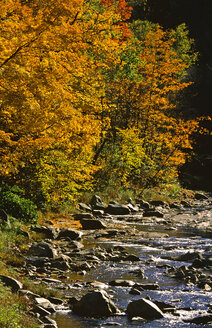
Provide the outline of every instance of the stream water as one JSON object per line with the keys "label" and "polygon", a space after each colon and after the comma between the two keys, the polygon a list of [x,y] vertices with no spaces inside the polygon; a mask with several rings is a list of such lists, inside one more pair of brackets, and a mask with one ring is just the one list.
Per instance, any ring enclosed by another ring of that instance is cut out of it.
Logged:
{"label": "stream water", "polygon": [[[145,321],[140,319],[129,321],[124,312],[122,315],[104,319],[84,318],[75,315],[70,311],[64,311],[53,316],[56,321],[59,328],[112,327],[118,326],[128,328],[145,327],[143,328],[178,327],[198,327],[197,325],[184,322],[184,320],[195,317],[206,312],[208,308],[208,304],[212,302],[212,293],[201,289],[193,284],[185,285],[179,280],[166,276],[166,266],[179,267],[183,265],[189,265],[192,263],[170,260],[171,257],[193,251],[206,254],[211,254],[212,246],[212,239],[210,233],[200,233],[196,235],[194,230],[188,229],[180,223],[176,230],[168,230],[165,225],[157,224],[148,220],[142,224],[124,221],[124,224],[132,226],[135,231],[135,238],[125,236],[120,240],[99,239],[95,240],[87,238],[85,242],[85,247],[96,247],[100,246],[105,248],[113,246],[122,246],[131,253],[138,256],[141,260],[140,262],[132,263],[127,262],[117,263],[106,261],[102,261],[101,265],[91,270],[84,276],[70,276],[70,281],[98,281],[106,283],[106,291],[112,298],[117,307],[124,311],[130,301],[149,296],[153,300],[162,301],[180,308],[174,314],[166,313],[164,319],[149,321]],[[156,283],[161,287],[157,290],[146,290],[141,292],[141,295],[129,295],[130,287],[114,287],[107,285],[113,279],[126,279],[144,283]],[[79,297],[85,293],[84,289],[75,288],[73,283],[65,295]],[[130,272],[137,269],[142,269],[146,280],[142,280]],[[147,236],[146,238],[139,236],[140,232],[145,232]],[[151,232],[156,233],[155,237],[151,237]],[[204,327],[212,327],[211,325],[204,325]],[[150,231],[150,237],[147,235]]]}

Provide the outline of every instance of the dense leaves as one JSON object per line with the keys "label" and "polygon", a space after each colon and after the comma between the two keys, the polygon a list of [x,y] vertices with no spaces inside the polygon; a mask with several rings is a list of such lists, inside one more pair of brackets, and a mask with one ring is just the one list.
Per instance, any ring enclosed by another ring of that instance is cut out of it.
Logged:
{"label": "dense leaves", "polygon": [[107,184],[107,180],[115,184],[132,184],[138,187],[160,182],[164,176],[169,179],[176,175],[178,166],[185,161],[184,149],[191,148],[190,136],[199,124],[195,121],[185,121],[180,113],[178,101],[178,93],[190,84],[185,78],[188,68],[195,60],[185,26],[178,27],[175,31],[166,32],[159,26],[146,22],[129,23],[132,9],[125,0],[72,0],[51,0],[47,2],[38,1],[1,0],[0,13],[0,154],[0,173],[1,179],[23,187],[27,196],[39,202],[61,203],[64,199],[73,201],[80,192],[90,189],[96,184]]}

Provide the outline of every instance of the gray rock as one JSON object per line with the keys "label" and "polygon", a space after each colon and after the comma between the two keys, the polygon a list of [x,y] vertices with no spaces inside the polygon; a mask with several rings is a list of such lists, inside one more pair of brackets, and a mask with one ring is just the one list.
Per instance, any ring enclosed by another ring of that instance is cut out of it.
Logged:
{"label": "gray rock", "polygon": [[28,257],[26,258],[27,266],[27,267],[32,266],[36,268],[39,267],[43,267],[45,264],[48,259],[49,261],[48,257]]}
{"label": "gray rock", "polygon": [[79,203],[78,205],[80,210],[82,210],[86,212],[91,212],[92,210],[92,208],[88,205],[83,203]]}
{"label": "gray rock", "polygon": [[134,287],[140,290],[140,289],[143,290],[157,290],[159,289],[159,285],[156,283],[145,283],[147,284],[141,283],[135,283]]}
{"label": "gray rock", "polygon": [[126,311],[129,318],[131,319],[134,317],[140,317],[149,320],[159,319],[164,317],[162,312],[157,305],[152,302],[152,301],[142,298],[143,299],[135,300],[128,304],[127,311]]}
{"label": "gray rock", "polygon": [[109,203],[108,207],[105,210],[105,212],[110,214],[113,215],[126,215],[130,214],[131,211],[130,210],[128,206],[127,205],[117,204]]}
{"label": "gray rock", "polygon": [[106,226],[101,220],[93,219],[81,219],[80,222],[82,226],[82,229],[89,230],[101,229],[105,229],[106,227]]}
{"label": "gray rock", "polygon": [[76,220],[87,219],[93,219],[93,214],[91,213],[76,213],[78,214],[74,214],[73,216]]}
{"label": "gray rock", "polygon": [[17,292],[18,290],[23,289],[23,284],[17,280],[9,276],[1,275],[0,274],[0,279],[4,284],[6,286],[11,288],[13,292]]}
{"label": "gray rock", "polygon": [[121,259],[123,261],[137,262],[141,260],[140,259],[138,256],[132,254],[128,254],[130,255],[127,255],[123,257],[121,256],[120,260]]}
{"label": "gray rock", "polygon": [[138,207],[133,205],[130,203],[128,203],[127,206],[133,214],[134,213],[135,213],[139,211],[139,208]]}
{"label": "gray rock", "polygon": [[154,201],[150,201],[150,204],[154,206],[160,206],[165,207],[169,205],[164,201],[160,200],[152,200]]}
{"label": "gray rock", "polygon": [[202,193],[197,193],[199,192],[195,193],[194,197],[196,198],[194,199],[201,200],[207,200],[208,198],[209,197]]}
{"label": "gray rock", "polygon": [[144,213],[143,214],[144,217],[151,217],[153,216],[161,218],[165,215],[161,212],[162,211],[157,210],[145,209]]}
{"label": "gray rock", "polygon": [[40,297],[36,297],[34,300],[35,304],[42,307],[43,308],[51,313],[54,313],[56,311],[54,306],[48,299]]}
{"label": "gray rock", "polygon": [[129,291],[129,294],[134,295],[141,295],[141,291],[137,290],[139,289],[133,288]]}
{"label": "gray rock", "polygon": [[110,281],[109,284],[111,286],[118,286],[127,287],[131,287],[135,285],[135,282],[134,282],[130,280],[115,279],[115,280]]}
{"label": "gray rock", "polygon": [[[193,323],[198,325],[201,324],[205,325],[208,324],[206,325],[210,324],[211,326],[212,322],[212,314],[207,314],[209,315],[204,315],[190,319],[186,320],[183,320],[186,322]],[[209,327],[208,325],[207,327]]]}
{"label": "gray rock", "polygon": [[93,210],[92,212],[95,217],[99,217],[100,215],[100,217],[104,215],[104,210]]}
{"label": "gray rock", "polygon": [[91,317],[106,317],[118,314],[120,311],[110,299],[107,293],[103,290],[99,291],[96,291],[90,292],[82,297],[81,300],[73,304],[73,311],[74,313],[82,316]]}
{"label": "gray rock", "polygon": [[48,299],[52,304],[57,305],[62,305],[64,303],[62,299],[57,298],[53,297],[48,297]]}
{"label": "gray rock", "polygon": [[92,207],[93,210],[103,210],[105,209],[105,205],[102,200],[98,195],[94,195],[91,200],[90,203]]}
{"label": "gray rock", "polygon": [[61,229],[59,233],[57,238],[58,240],[64,238],[68,238],[72,240],[80,240],[83,234],[82,232],[74,229],[70,229],[66,228],[68,229]]}
{"label": "gray rock", "polygon": [[69,257],[65,255],[62,255],[59,257],[51,260],[51,267],[54,268],[61,269],[59,270],[65,271],[70,270],[70,263],[71,261]]}
{"label": "gray rock", "polygon": [[56,251],[52,246],[45,242],[40,242],[38,243],[32,244],[32,245],[29,250],[29,254],[32,255],[39,257],[55,258],[57,256],[57,252]]}
{"label": "gray rock", "polygon": [[33,308],[33,312],[39,314],[41,318],[42,317],[43,317],[51,315],[51,312],[47,310],[46,310],[41,306],[35,305]]}
{"label": "gray rock", "polygon": [[197,259],[200,260],[204,259],[203,258],[202,254],[197,252],[188,252],[186,253],[175,257],[172,259],[179,261],[191,262]]}
{"label": "gray rock", "polygon": [[50,227],[42,226],[36,226],[38,227],[33,227],[31,230],[33,231],[41,234],[44,235],[45,238],[51,239],[55,239],[57,234],[54,228]]}
{"label": "gray rock", "polygon": [[136,199],[136,203],[138,204],[140,208],[145,209],[149,209],[150,208],[150,204],[146,201],[138,199]]}

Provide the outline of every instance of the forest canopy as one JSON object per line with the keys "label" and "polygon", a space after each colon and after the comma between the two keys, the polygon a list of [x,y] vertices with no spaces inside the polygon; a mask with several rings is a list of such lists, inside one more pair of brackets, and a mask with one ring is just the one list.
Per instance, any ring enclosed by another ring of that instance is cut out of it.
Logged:
{"label": "forest canopy", "polygon": [[101,189],[109,185],[116,187],[129,186],[139,189],[168,183],[177,177],[179,166],[183,164],[192,146],[192,134],[198,130],[198,120],[184,117],[181,107],[181,92],[190,85],[189,70],[198,57],[193,48],[193,40],[189,39],[187,28],[184,23],[173,30],[164,30],[161,26],[150,22],[130,19],[133,8],[124,0],[50,0],[46,2],[38,0],[1,0],[0,15],[0,176],[1,182],[22,187],[27,197],[38,203],[60,203],[66,200],[73,201],[85,190]]}

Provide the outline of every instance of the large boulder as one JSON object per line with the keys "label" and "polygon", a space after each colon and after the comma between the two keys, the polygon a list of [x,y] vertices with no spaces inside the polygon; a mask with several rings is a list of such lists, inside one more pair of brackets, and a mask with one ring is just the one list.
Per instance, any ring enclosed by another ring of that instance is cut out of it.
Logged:
{"label": "large boulder", "polygon": [[40,257],[55,258],[57,256],[57,252],[56,251],[52,246],[45,242],[38,242],[40,243],[36,243],[32,244],[32,245],[29,250],[29,254],[35,256]]}
{"label": "large boulder", "polygon": [[9,276],[1,275],[0,274],[0,279],[4,284],[6,286],[11,288],[13,292],[17,292],[18,290],[23,289],[23,284],[17,280]]}
{"label": "large boulder", "polygon": [[66,228],[68,229],[61,229],[57,237],[57,239],[60,239],[64,238],[64,239],[68,238],[72,240],[80,240],[82,236],[82,232],[74,229],[70,229]]}
{"label": "large boulder", "polygon": [[136,300],[129,303],[126,311],[129,318],[131,319],[134,317],[139,317],[149,320],[159,319],[164,317],[162,312],[156,304],[149,300],[142,298],[143,299]]}
{"label": "large boulder", "polygon": [[105,212],[110,214],[113,215],[126,215],[130,214],[131,211],[130,210],[128,206],[126,205],[119,204],[115,203],[109,203],[108,207],[105,210]]}
{"label": "large boulder", "polygon": [[81,226],[82,224],[82,229],[89,230],[89,229],[93,230],[98,229],[105,229],[106,227],[106,226],[101,220],[93,219],[82,219],[81,221],[80,219]]}
{"label": "large boulder", "polygon": [[82,316],[91,317],[106,317],[115,315],[119,313],[120,313],[120,311],[110,299],[108,295],[104,290],[99,290],[101,291],[94,291],[90,292],[82,297],[81,300],[73,304],[73,311],[74,313]]}

